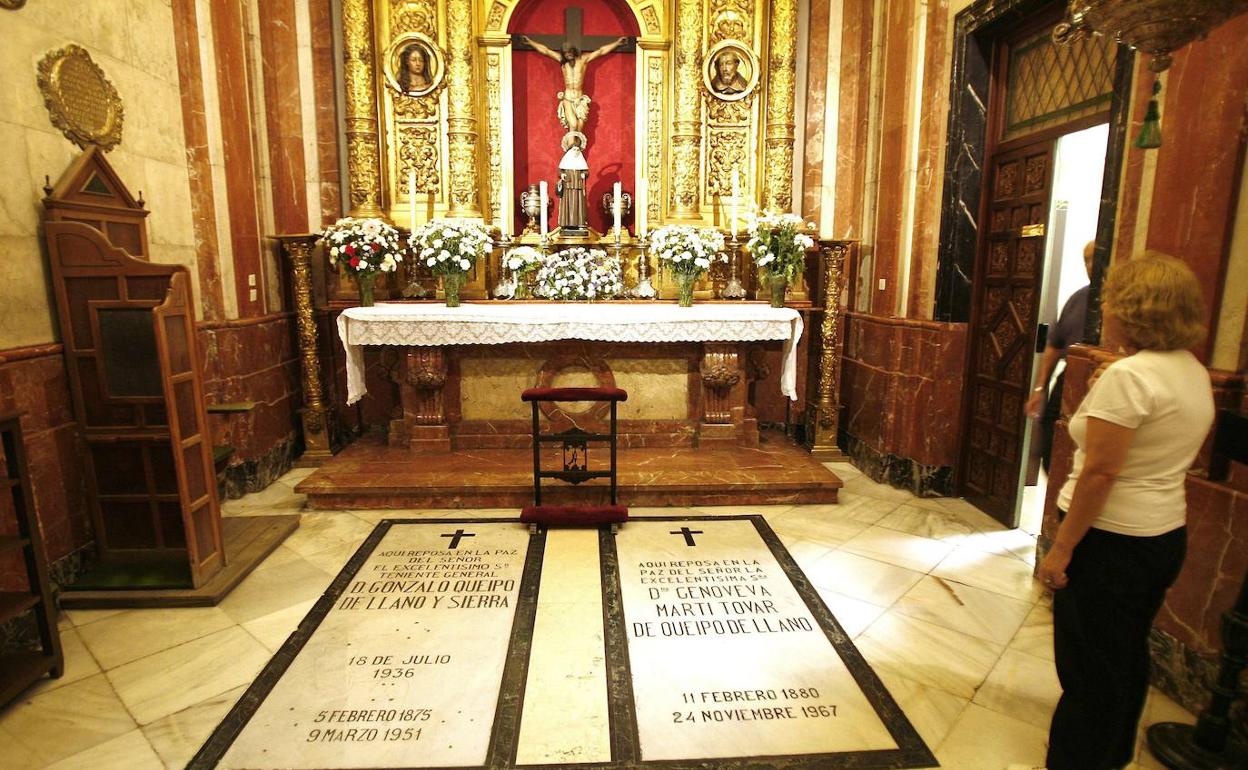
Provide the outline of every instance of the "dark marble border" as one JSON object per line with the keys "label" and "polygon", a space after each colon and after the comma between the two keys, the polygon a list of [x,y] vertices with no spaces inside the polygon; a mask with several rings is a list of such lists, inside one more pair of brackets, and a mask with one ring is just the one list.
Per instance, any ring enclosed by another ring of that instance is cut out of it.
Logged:
{"label": "dark marble border", "polygon": [[841,431],[838,442],[855,466],[874,481],[909,491],[919,497],[940,497],[957,496],[953,467],[926,465],[909,458],[878,451],[850,434]]}
{"label": "dark marble border", "polygon": [[[761,515],[739,515],[735,516],[699,516],[645,517],[635,521],[698,522],[750,521],[801,597],[899,748],[893,749],[798,755],[741,757],[737,758],[646,761],[641,759],[631,682],[618,562],[614,539],[609,533],[600,535],[600,557],[603,570],[604,616],[608,607],[618,611],[613,625],[609,619],[605,631],[608,667],[608,694],[612,725],[612,758],[621,768],[654,767],[669,770],[831,770],[866,768],[914,768],[939,766],[930,750],[789,553]],[[618,746],[615,730],[629,730],[626,746]],[[617,756],[617,748],[628,756]]]}
{"label": "dark marble border", "polygon": [[[188,770],[215,767],[282,677],[353,579],[356,574],[392,527],[419,524],[519,524],[515,518],[482,518],[478,519],[383,519],[363,542],[308,613],[187,765]],[[484,768],[503,766],[514,762],[519,734],[520,714],[522,707],[546,537],[543,532],[530,537],[496,711]]]}

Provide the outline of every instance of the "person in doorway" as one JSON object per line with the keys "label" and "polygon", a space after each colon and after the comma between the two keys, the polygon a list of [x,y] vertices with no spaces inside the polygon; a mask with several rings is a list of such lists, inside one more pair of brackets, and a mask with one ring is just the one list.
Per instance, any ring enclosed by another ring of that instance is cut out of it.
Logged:
{"label": "person in doorway", "polygon": [[1052,718],[1046,766],[1050,770],[1112,770],[1132,762],[1137,729],[1147,693],[1150,665],[1148,639],[1151,625],[1182,565],[1186,546],[1185,476],[1213,423],[1214,407],[1208,371],[1188,349],[1203,339],[1203,301],[1196,277],[1184,263],[1166,255],[1152,253],[1114,265],[1110,271],[1102,295],[1102,345],[1127,355],[1102,369],[1070,422],[1069,431],[1076,447],[1072,472],[1057,497],[1061,522],[1052,546],[1037,569],[1037,578],[1053,592],[1055,666],[1063,691]]}
{"label": "person in doorway", "polygon": [[[1086,285],[1072,293],[1063,306],[1056,323],[1050,328],[1049,333],[1031,393],[1025,408],[1027,416],[1041,420],[1037,439],[1043,468],[1049,473],[1053,432],[1056,421],[1060,414],[1062,388],[1065,374],[1059,374],[1050,391],[1048,385],[1057,363],[1065,358],[1067,349],[1083,340],[1090,286]],[[1085,246],[1083,254],[1087,275],[1091,275],[1095,241],[1089,241]]]}

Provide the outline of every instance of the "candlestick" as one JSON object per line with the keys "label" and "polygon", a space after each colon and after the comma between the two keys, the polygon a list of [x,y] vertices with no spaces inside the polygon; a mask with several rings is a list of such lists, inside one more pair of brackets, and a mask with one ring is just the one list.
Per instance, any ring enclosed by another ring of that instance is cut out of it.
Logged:
{"label": "candlestick", "polygon": [[622,203],[622,182],[616,181],[613,186],[613,220],[616,241],[620,241],[621,235]]}
{"label": "candlestick", "polygon": [[540,234],[543,240],[546,238],[548,231],[548,221],[547,217],[548,199],[548,189],[546,180],[539,181],[540,213]]}
{"label": "candlestick", "polygon": [[638,280],[637,284],[630,293],[632,297],[640,299],[653,299],[657,298],[657,292],[653,286],[649,277],[648,269],[647,242],[645,236],[641,235],[638,240]]}
{"label": "candlestick", "polygon": [[643,176],[638,179],[637,184],[636,217],[637,228],[639,237],[644,238],[647,232],[648,195],[646,178]]}
{"label": "candlestick", "polygon": [[732,192],[731,215],[731,231],[735,237],[738,226],[739,177],[739,171],[734,169],[732,173]]}
{"label": "candlestick", "polygon": [[729,250],[730,276],[728,282],[720,291],[720,298],[725,299],[745,299],[746,292],[739,278],[739,266],[738,249],[739,241],[735,230],[728,239],[727,246]]}
{"label": "candlestick", "polygon": [[414,170],[410,170],[408,177],[409,209],[409,232],[414,234],[416,227],[416,175]]}

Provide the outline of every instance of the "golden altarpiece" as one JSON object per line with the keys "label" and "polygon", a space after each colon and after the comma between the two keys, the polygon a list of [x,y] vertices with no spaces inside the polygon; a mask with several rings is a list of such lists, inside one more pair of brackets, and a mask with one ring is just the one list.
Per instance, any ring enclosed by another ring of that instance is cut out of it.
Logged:
{"label": "golden altarpiece", "polygon": [[[343,0],[341,10],[348,205],[352,216],[382,216],[404,229],[440,217],[479,218],[503,233],[510,233],[525,180],[514,179],[515,148],[534,137],[518,134],[513,36],[510,21],[533,0]],[[620,180],[641,209],[620,243],[604,238],[598,246],[623,250],[624,286],[636,286],[640,264],[653,276],[653,262],[645,254],[639,218],[652,228],[670,222],[729,228],[731,203],[737,203],[743,226],[747,211],[792,211],[797,29],[797,0],[583,0],[582,5],[609,3],[632,14],[636,28],[634,65],[633,177]],[[808,325],[803,408],[788,423],[804,426],[808,445],[824,457],[837,454],[838,313],[822,313],[824,304],[837,306],[843,281],[840,273],[851,244],[824,240],[808,262],[806,277],[789,293],[792,306],[800,308]],[[310,277],[314,239],[284,238],[294,276],[305,384],[304,430],[311,450],[327,455],[330,399],[322,395]],[[461,294],[467,299],[488,300],[500,277],[500,248],[470,275]],[[758,278],[739,252],[734,266],[749,296],[758,298]],[[698,285],[700,299],[718,299],[728,275],[716,274]],[[436,282],[417,273],[399,278],[420,296],[432,296]],[[345,277],[330,277],[330,302],[354,297]],[[400,82],[407,57],[415,52],[422,62],[418,82]],[[743,350],[738,366],[744,391],[750,367]],[[407,364],[430,377],[430,361],[413,361]],[[548,102],[528,109],[555,110],[554,88]],[[661,300],[675,295],[655,277]],[[725,57],[737,63],[725,76],[719,61]],[[704,375],[709,403],[714,383]],[[392,422],[392,439],[406,431]],[[318,332],[333,337],[330,325],[321,325]],[[399,285],[390,286],[391,297],[399,300]],[[738,250],[745,238],[732,239],[732,249]],[[538,139],[558,144],[558,135]]]}

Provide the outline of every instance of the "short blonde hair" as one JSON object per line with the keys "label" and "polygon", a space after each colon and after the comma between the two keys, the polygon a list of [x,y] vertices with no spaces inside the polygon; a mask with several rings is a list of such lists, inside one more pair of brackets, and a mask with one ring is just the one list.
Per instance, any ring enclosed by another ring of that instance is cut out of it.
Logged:
{"label": "short blonde hair", "polygon": [[1118,320],[1131,345],[1139,349],[1170,350],[1190,348],[1204,339],[1204,301],[1199,283],[1191,269],[1179,259],[1157,252],[1150,251],[1137,258],[1115,263],[1109,270],[1102,292],[1103,309]]}

